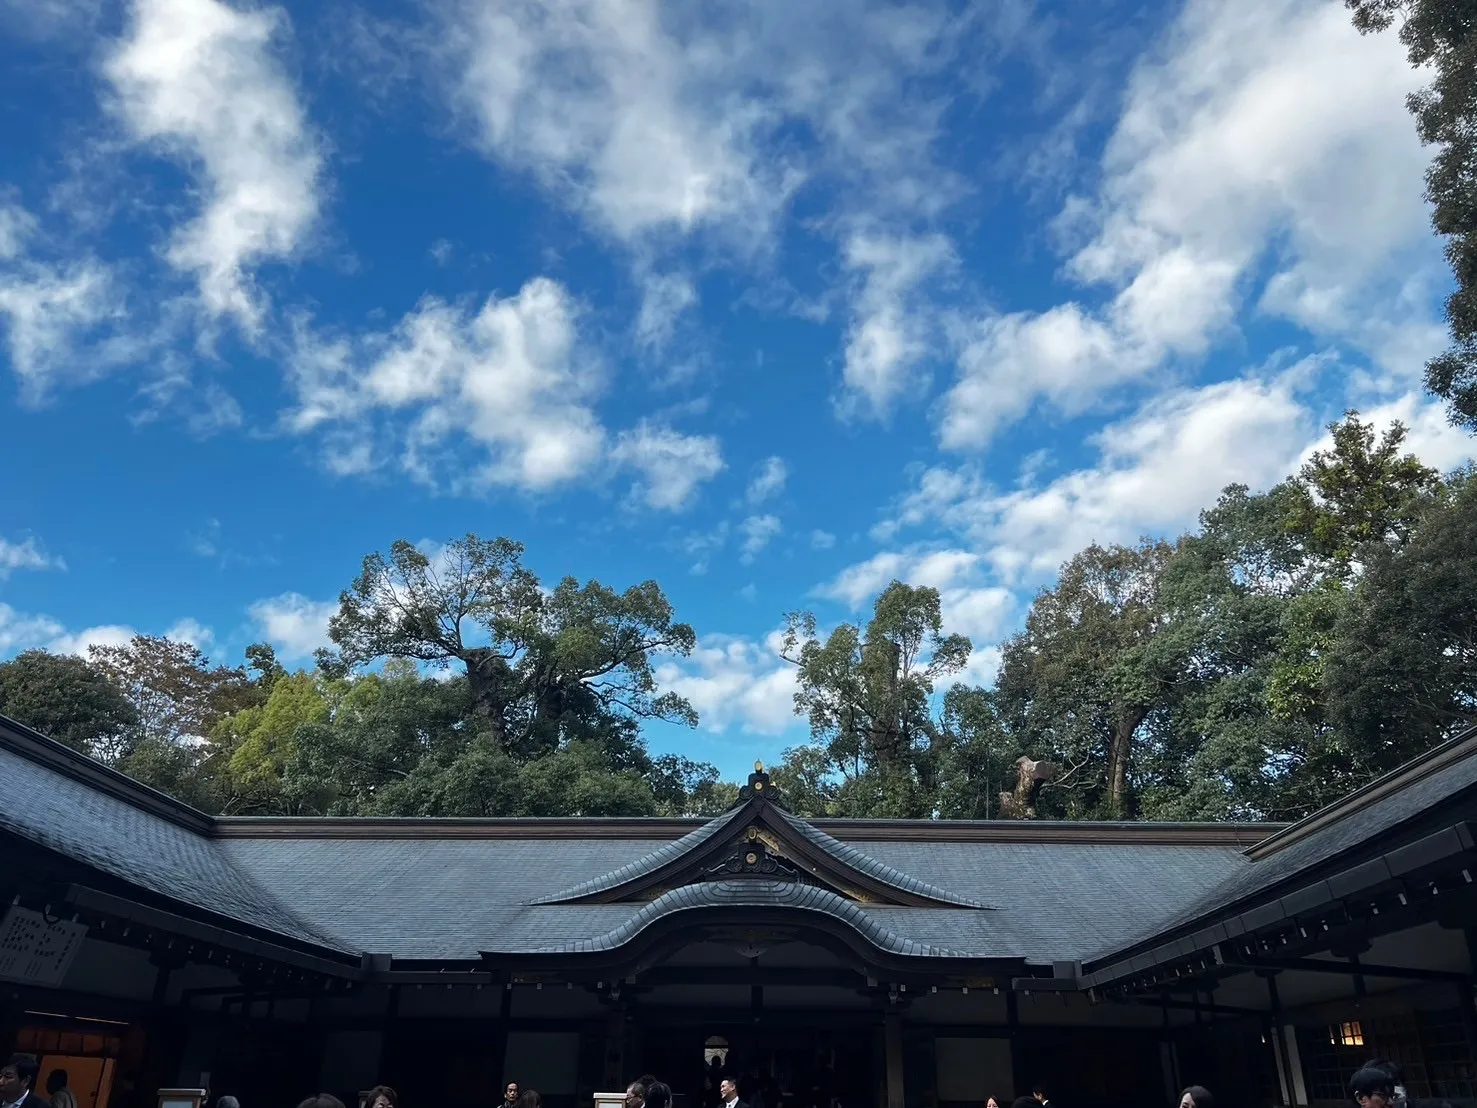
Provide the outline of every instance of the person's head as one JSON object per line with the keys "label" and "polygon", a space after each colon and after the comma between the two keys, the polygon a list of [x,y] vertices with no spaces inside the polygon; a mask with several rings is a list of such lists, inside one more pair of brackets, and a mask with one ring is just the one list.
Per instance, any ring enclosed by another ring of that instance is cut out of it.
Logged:
{"label": "person's head", "polygon": [[344,1108],[343,1104],[339,1099],[328,1093],[321,1093],[314,1096],[310,1096],[299,1103],[298,1108]]}
{"label": "person's head", "polygon": [[54,1094],[67,1087],[69,1079],[67,1071],[63,1069],[55,1069],[49,1074],[46,1084],[48,1095]]}
{"label": "person's head", "polygon": [[1381,1070],[1390,1076],[1397,1099],[1403,1094],[1404,1090],[1403,1072],[1398,1064],[1386,1059],[1376,1059],[1366,1063],[1366,1067]]}
{"label": "person's head", "polygon": [[365,1108],[398,1108],[398,1095],[393,1088],[385,1085],[378,1085],[371,1089],[365,1101]]}
{"label": "person's head", "polygon": [[520,1090],[518,1083],[514,1081],[510,1081],[506,1083],[504,1091],[504,1098],[506,1102],[511,1103],[516,1102],[519,1096]]}
{"label": "person's head", "polygon": [[37,1060],[29,1055],[15,1054],[0,1069],[0,1102],[13,1102],[19,1099],[21,1095],[33,1091],[38,1070]]}
{"label": "person's head", "polygon": [[516,1108],[541,1108],[541,1098],[539,1093],[533,1089],[525,1089],[520,1094],[516,1103]]}
{"label": "person's head", "polygon": [[736,1083],[732,1077],[724,1077],[720,1084],[720,1095],[725,1102],[734,1099],[737,1095],[737,1088]]}
{"label": "person's head", "polygon": [[1214,1108],[1214,1099],[1211,1093],[1205,1087],[1193,1085],[1184,1089],[1179,1104],[1179,1108]]}
{"label": "person's head", "polygon": [[218,1099],[216,1108],[240,1108],[240,1102],[236,1097],[228,1095]]}
{"label": "person's head", "polygon": [[988,1096],[986,1102],[986,1108],[1000,1108],[998,1100],[993,1096]]}
{"label": "person's head", "polygon": [[639,1080],[631,1082],[626,1091],[625,1104],[627,1108],[640,1108],[644,1105],[646,1088]]}
{"label": "person's head", "polygon": [[670,1108],[672,1096],[669,1086],[659,1081],[652,1081],[646,1089],[645,1108]]}
{"label": "person's head", "polygon": [[1350,1090],[1353,1100],[1362,1108],[1388,1108],[1395,1100],[1395,1080],[1387,1069],[1374,1065],[1366,1065],[1354,1074],[1350,1083]]}

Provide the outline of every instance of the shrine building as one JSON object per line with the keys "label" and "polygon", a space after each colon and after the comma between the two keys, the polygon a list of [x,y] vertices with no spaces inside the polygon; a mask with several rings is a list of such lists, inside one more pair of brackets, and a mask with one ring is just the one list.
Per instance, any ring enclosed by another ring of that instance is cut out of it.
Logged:
{"label": "shrine building", "polygon": [[670,1083],[682,1108],[709,1108],[713,1075],[728,1071],[767,1090],[766,1108],[982,1108],[1044,1085],[1059,1108],[1171,1106],[1192,1082],[1243,1107],[1346,1105],[1349,1074],[1376,1055],[1400,1062],[1411,1094],[1477,1106],[1474,956],[1477,952],[1477,732],[1457,738],[1295,825],[799,819],[758,767],[733,808],[714,819],[384,819],[211,817],[147,788],[25,727],[0,717],[0,1059],[17,1050],[67,1072],[80,1108],[155,1108],[160,1088],[236,1095],[244,1108],[285,1108],[321,1090],[352,1104],[379,1082],[398,1089],[403,1108],[495,1108],[505,1079],[540,1091],[548,1108],[583,1108],[646,1072]]}

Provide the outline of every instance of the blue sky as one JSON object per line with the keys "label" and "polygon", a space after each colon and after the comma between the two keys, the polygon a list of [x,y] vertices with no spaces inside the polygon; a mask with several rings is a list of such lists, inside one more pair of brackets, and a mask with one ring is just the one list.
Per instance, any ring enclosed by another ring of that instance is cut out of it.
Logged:
{"label": "blue sky", "polygon": [[812,607],[826,624],[860,617],[892,577],[939,587],[949,625],[977,643],[970,679],[989,681],[997,645],[1059,563],[1085,544],[1181,530],[1231,480],[1262,487],[1292,470],[1346,406],[1409,423],[1418,453],[1446,469],[1471,451],[1419,392],[1420,365],[1443,344],[1439,305],[1448,281],[1421,196],[1425,164],[1403,97],[1419,83],[1394,39],[1359,38],[1334,0],[1190,0],[1185,4],[1005,2],[509,0],[253,5],[207,0],[0,0],[0,422],[9,474],[0,503],[0,657],[37,645],[67,651],[141,632],[183,635],[229,663],[259,637],[305,664],[363,554],[403,537],[435,544],[469,531],[523,540],[533,569],[625,585],[655,576],[701,636],[697,654],[661,670],[704,716],[698,732],[652,731],[652,745],[714,761],[732,775],[802,738],[773,636],[784,611]]}

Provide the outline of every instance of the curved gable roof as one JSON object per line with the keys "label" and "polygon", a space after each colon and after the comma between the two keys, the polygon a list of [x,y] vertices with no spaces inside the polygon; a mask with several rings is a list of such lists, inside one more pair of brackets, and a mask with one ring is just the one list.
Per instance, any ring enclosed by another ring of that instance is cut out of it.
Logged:
{"label": "curved gable roof", "polygon": [[932,885],[877,860],[823,832],[785,810],[775,797],[768,774],[757,768],[734,808],[678,840],[664,845],[634,861],[535,902],[542,905],[606,903],[662,897],[675,889],[703,879],[704,874],[726,855],[748,842],[762,842],[804,872],[809,880],[849,900],[900,906],[984,909],[988,907],[975,900]]}

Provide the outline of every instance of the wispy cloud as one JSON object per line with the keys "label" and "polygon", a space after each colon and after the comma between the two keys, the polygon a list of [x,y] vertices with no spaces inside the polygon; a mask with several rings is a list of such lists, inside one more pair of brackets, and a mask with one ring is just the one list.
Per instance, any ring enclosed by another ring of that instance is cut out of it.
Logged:
{"label": "wispy cloud", "polygon": [[115,110],[132,138],[179,162],[197,181],[204,207],[195,219],[177,229],[166,251],[170,265],[197,278],[201,300],[209,315],[234,317],[251,333],[260,329],[265,305],[253,272],[261,263],[293,258],[318,219],[323,161],[297,93],[278,54],[289,31],[289,19],[281,7],[238,8],[218,0],[135,0],[126,32],[103,66],[115,94]]}
{"label": "wispy cloud", "polygon": [[66,570],[66,564],[62,558],[47,554],[39,542],[33,537],[29,537],[19,542],[10,541],[0,536],[0,580],[4,580],[13,572],[19,570]]}

